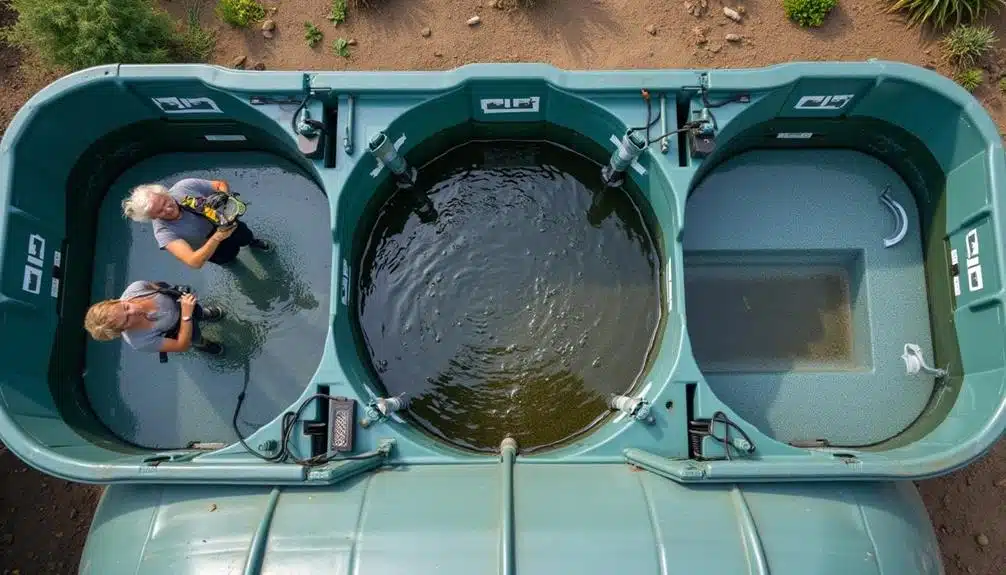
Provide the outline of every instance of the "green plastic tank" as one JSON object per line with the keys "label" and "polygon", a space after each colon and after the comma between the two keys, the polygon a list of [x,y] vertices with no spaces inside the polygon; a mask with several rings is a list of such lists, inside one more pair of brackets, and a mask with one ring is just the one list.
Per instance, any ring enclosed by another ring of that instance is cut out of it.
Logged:
{"label": "green plastic tank", "polygon": [[[998,129],[972,95],[934,72],[903,64],[873,61],[854,63],[796,63],[751,70],[562,71],[538,64],[472,65],[445,72],[249,72],[202,65],[104,66],[73,73],[40,91],[17,113],[0,144],[0,304],[4,345],[0,369],[0,439],[30,466],[70,481],[109,484],[81,567],[96,573],[198,570],[213,564],[276,573],[338,564],[342,570],[409,568],[417,572],[484,561],[507,572],[605,564],[659,572],[722,561],[722,572],[775,573],[846,564],[825,559],[839,553],[875,573],[940,572],[938,553],[910,481],[953,472],[986,452],[1006,427],[1002,232],[1004,155]],[[531,421],[494,449],[471,449],[425,430],[413,409],[388,397],[358,324],[359,275],[367,234],[390,185],[408,185],[428,163],[467,141],[544,141],[574,150],[596,163],[599,182],[634,189],[658,251],[660,323],[644,370],[584,429],[548,446],[525,441],[543,421]],[[161,262],[147,228],[123,220],[117,207],[133,185],[189,176],[236,179],[249,203],[248,221],[284,240],[272,267],[228,278]],[[229,359],[210,364],[179,356],[165,364],[89,340],[80,325],[90,303],[117,296],[135,278],[187,283],[264,314],[268,326],[238,322],[227,330]]]}

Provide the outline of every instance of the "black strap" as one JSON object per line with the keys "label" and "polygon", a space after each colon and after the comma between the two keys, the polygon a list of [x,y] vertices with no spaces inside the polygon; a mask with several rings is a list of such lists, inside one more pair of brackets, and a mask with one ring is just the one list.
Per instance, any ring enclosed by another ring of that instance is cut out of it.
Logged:
{"label": "black strap", "polygon": [[[176,300],[182,296],[185,292],[178,286],[174,286],[164,282],[152,282],[156,293],[169,296]],[[168,362],[168,356],[166,352],[159,352],[159,363],[163,364]],[[177,326],[173,326],[171,329],[162,331],[161,330],[160,335],[165,336],[174,331]]]}

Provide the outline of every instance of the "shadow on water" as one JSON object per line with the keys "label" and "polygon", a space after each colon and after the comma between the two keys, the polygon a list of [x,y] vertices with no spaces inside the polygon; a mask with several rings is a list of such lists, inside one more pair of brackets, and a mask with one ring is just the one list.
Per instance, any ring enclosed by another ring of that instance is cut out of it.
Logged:
{"label": "shadow on water", "polygon": [[[227,352],[219,358],[195,352],[171,355],[167,364],[158,364],[157,355],[124,348],[118,361],[92,352],[104,345],[89,341],[88,372],[84,383],[97,415],[121,438],[149,448],[174,448],[196,441],[234,441],[231,423],[237,397],[247,379],[247,396],[241,412],[242,432],[246,434],[271,420],[296,400],[318,367],[327,333],[331,264],[331,246],[327,199],[312,181],[278,158],[260,153],[233,154],[171,154],[152,158],[127,171],[113,186],[102,207],[98,244],[115,247],[96,256],[92,300],[117,297],[129,282],[141,279],[191,285],[203,305],[221,305],[228,314],[220,323],[201,323],[203,335],[223,344]],[[277,249],[268,255],[242,248],[237,260],[226,266],[207,265],[198,271],[189,268],[156,246],[150,225],[127,222],[118,214],[119,203],[134,185],[155,181],[169,186],[185,177],[224,179],[250,203],[244,219],[257,236],[272,241]]]}
{"label": "shadow on water", "polygon": [[630,389],[645,365],[660,316],[657,255],[640,211],[624,189],[602,189],[598,165],[569,151],[545,143],[481,142],[459,147],[424,167],[415,189],[395,192],[379,211],[359,268],[359,311],[362,330],[375,371],[388,394],[411,397],[410,415],[428,432],[467,449],[495,449],[506,434],[515,435],[524,449],[556,443],[582,430],[606,413],[606,396]]}

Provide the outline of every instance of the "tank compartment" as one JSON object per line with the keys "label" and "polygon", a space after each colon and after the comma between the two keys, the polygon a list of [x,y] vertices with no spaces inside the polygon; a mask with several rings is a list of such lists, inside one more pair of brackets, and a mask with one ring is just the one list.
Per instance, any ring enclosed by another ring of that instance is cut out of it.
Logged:
{"label": "tank compartment", "polygon": [[[906,342],[917,345],[929,363],[933,359],[919,214],[913,195],[899,175],[876,158],[850,150],[762,150],[743,153],[719,165],[690,194],[685,208],[684,271],[688,334],[700,368],[716,396],[747,421],[778,441],[804,443],[822,440],[830,445],[861,446],[882,442],[903,431],[917,419],[932,397],[934,377],[907,374],[903,355]],[[880,199],[885,193],[906,211],[908,228],[899,243],[886,248],[884,238],[898,235],[899,221]]]}
{"label": "tank compartment", "polygon": [[370,233],[360,258],[357,312],[365,345],[378,387],[387,396],[408,398],[408,419],[434,437],[466,450],[495,451],[506,436],[514,437],[525,452],[554,447],[600,423],[609,413],[608,396],[630,392],[647,368],[661,318],[661,258],[637,190],[605,186],[600,177],[601,163],[548,140],[464,140],[419,168],[416,186],[376,192],[375,200],[385,199],[374,220],[361,224]]}
{"label": "tank compartment", "polygon": [[[159,363],[157,354],[132,351],[123,341],[103,342],[88,340],[83,381],[93,412],[114,435],[131,444],[151,449],[183,448],[193,443],[230,443],[236,440],[232,422],[238,393],[246,392],[238,419],[238,431],[246,437],[279,415],[303,393],[320,362],[328,328],[331,269],[330,228],[327,199],[317,185],[292,164],[274,155],[258,152],[165,153],[140,162],[119,176],[103,200],[98,217],[91,301],[117,298],[133,280],[163,281],[191,286],[202,305],[222,306],[227,316],[220,323],[201,323],[202,334],[225,345],[224,356],[215,357],[193,351],[183,354],[169,354],[168,363]],[[156,245],[150,223],[136,223],[122,217],[120,203],[137,184],[159,183],[168,187],[184,177],[226,180],[249,206],[242,219],[258,237],[272,241],[278,248],[266,255],[243,248],[236,261],[224,267],[212,264],[193,270]]]}

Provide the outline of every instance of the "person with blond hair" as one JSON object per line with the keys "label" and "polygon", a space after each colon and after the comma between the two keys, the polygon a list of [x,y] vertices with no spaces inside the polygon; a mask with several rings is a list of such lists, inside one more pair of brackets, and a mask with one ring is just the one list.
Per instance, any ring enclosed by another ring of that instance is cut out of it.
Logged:
{"label": "person with blond hair", "polygon": [[154,235],[160,249],[166,250],[191,268],[200,269],[207,261],[220,265],[227,264],[236,258],[241,247],[247,247],[265,252],[271,251],[273,247],[269,241],[256,238],[245,222],[239,221],[234,225],[218,228],[212,221],[200,214],[188,210],[179,203],[187,196],[203,199],[217,192],[231,193],[226,181],[187,178],[179,181],[170,188],[157,184],[146,184],[135,187],[122,203],[123,215],[136,222],[152,221]]}
{"label": "person with blond hair", "polygon": [[197,296],[186,288],[182,289],[160,282],[137,281],[130,284],[118,299],[105,300],[91,305],[85,316],[85,329],[96,341],[111,341],[121,337],[129,346],[138,351],[167,353],[187,351],[191,348],[213,355],[223,354],[223,347],[218,343],[204,339],[199,332],[199,321],[215,321],[223,318],[224,311],[217,307],[203,307],[199,305]]}

